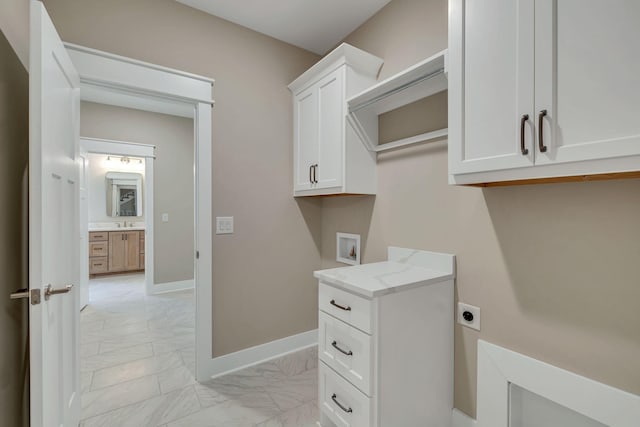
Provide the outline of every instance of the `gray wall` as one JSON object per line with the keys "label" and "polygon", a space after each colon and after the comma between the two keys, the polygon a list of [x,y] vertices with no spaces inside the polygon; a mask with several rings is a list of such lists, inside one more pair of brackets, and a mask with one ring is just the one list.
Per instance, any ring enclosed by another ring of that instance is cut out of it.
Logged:
{"label": "gray wall", "polygon": [[[193,121],[190,119],[92,103],[83,102],[81,106],[81,136],[149,144],[156,145],[154,171],[154,280],[156,284],[193,279],[194,267],[193,254],[194,242],[194,150]],[[161,222],[162,213],[169,213],[169,222]],[[92,194],[90,199],[96,196]]]}
{"label": "gray wall", "polygon": [[28,69],[29,57],[29,26],[30,1],[26,0],[2,0],[0,3],[0,27],[5,37],[22,63],[25,69]]}
{"label": "gray wall", "polygon": [[[384,260],[387,246],[392,245],[453,253],[457,255],[458,277],[456,281],[457,298],[482,308],[482,329],[480,333],[456,325],[455,334],[455,406],[474,417],[476,409],[476,342],[481,338],[633,393],[640,394],[640,317],[636,314],[640,296],[640,180],[522,186],[486,189],[448,186],[447,181],[447,141],[428,144],[380,155],[378,160],[379,188],[376,198],[327,198],[322,202],[323,267],[335,266],[335,231],[360,233],[365,241],[363,257],[365,262]],[[345,40],[386,60],[381,77],[387,77],[447,47],[447,0],[395,0]],[[381,133],[388,140],[441,119],[425,106],[423,117],[412,124],[386,116],[381,122]]]}
{"label": "gray wall", "polygon": [[295,201],[292,196],[292,101],[287,85],[319,58],[315,55],[170,0],[46,0],[45,4],[63,40],[130,57],[215,78],[212,139],[213,155],[213,216],[235,216],[235,234],[215,236],[213,242],[213,353],[221,355],[317,328],[317,283],[310,273],[320,265],[319,244],[319,201]]}
{"label": "gray wall", "polygon": [[0,204],[2,208],[0,215],[0,341],[3,347],[0,358],[0,415],[2,425],[13,426],[27,426],[29,398],[28,391],[28,355],[26,349],[28,329],[28,300],[9,300],[9,294],[19,288],[27,286],[27,278],[23,267],[26,262],[26,246],[23,231],[26,226],[27,213],[23,206],[23,188],[26,183],[22,178],[28,162],[28,74],[4,35],[0,32]]}

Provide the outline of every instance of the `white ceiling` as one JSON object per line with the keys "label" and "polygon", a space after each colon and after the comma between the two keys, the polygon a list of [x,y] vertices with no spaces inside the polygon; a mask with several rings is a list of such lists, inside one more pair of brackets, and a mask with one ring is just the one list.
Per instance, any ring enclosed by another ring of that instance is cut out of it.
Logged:
{"label": "white ceiling", "polygon": [[176,0],[176,1],[203,11],[318,54],[323,55],[387,4],[391,0]]}

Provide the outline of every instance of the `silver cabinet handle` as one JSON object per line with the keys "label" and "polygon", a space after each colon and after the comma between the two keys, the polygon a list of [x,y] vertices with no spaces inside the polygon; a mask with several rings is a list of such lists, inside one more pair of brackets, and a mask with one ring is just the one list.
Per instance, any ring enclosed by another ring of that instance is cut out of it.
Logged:
{"label": "silver cabinet handle", "polygon": [[331,398],[336,405],[342,410],[347,413],[352,413],[353,411],[351,407],[348,408],[342,405],[337,399],[337,395],[334,393]]}
{"label": "silver cabinet handle", "polygon": [[345,355],[350,356],[354,355],[352,351],[346,351],[341,348],[337,345],[337,341],[334,340],[331,345],[336,349]]}
{"label": "silver cabinet handle", "polygon": [[49,283],[45,289],[45,300],[49,300],[50,296],[53,295],[69,293],[72,290],[73,286],[72,284],[68,285],[63,288],[54,289]]}

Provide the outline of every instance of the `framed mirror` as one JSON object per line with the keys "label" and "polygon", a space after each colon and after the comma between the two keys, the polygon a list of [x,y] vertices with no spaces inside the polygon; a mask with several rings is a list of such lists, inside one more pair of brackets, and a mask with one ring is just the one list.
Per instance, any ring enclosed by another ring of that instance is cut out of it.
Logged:
{"label": "framed mirror", "polygon": [[107,187],[106,195],[107,199],[107,215],[111,217],[138,217],[142,216],[142,175],[135,173],[111,172],[106,172]]}

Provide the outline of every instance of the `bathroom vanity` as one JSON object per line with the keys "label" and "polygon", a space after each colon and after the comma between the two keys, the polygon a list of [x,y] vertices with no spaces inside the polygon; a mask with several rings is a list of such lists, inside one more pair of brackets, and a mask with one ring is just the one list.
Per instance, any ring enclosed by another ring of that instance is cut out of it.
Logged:
{"label": "bathroom vanity", "polygon": [[317,271],[313,275],[319,279],[319,391],[320,425],[324,427],[344,426],[359,427],[404,426],[450,426],[453,403],[453,343],[455,256],[446,254],[392,247],[388,247],[388,261]]}
{"label": "bathroom vanity", "polygon": [[143,271],[145,266],[145,233],[144,229],[131,227],[121,228],[106,228],[98,230],[94,229],[89,232],[89,273],[91,276],[136,271]]}

